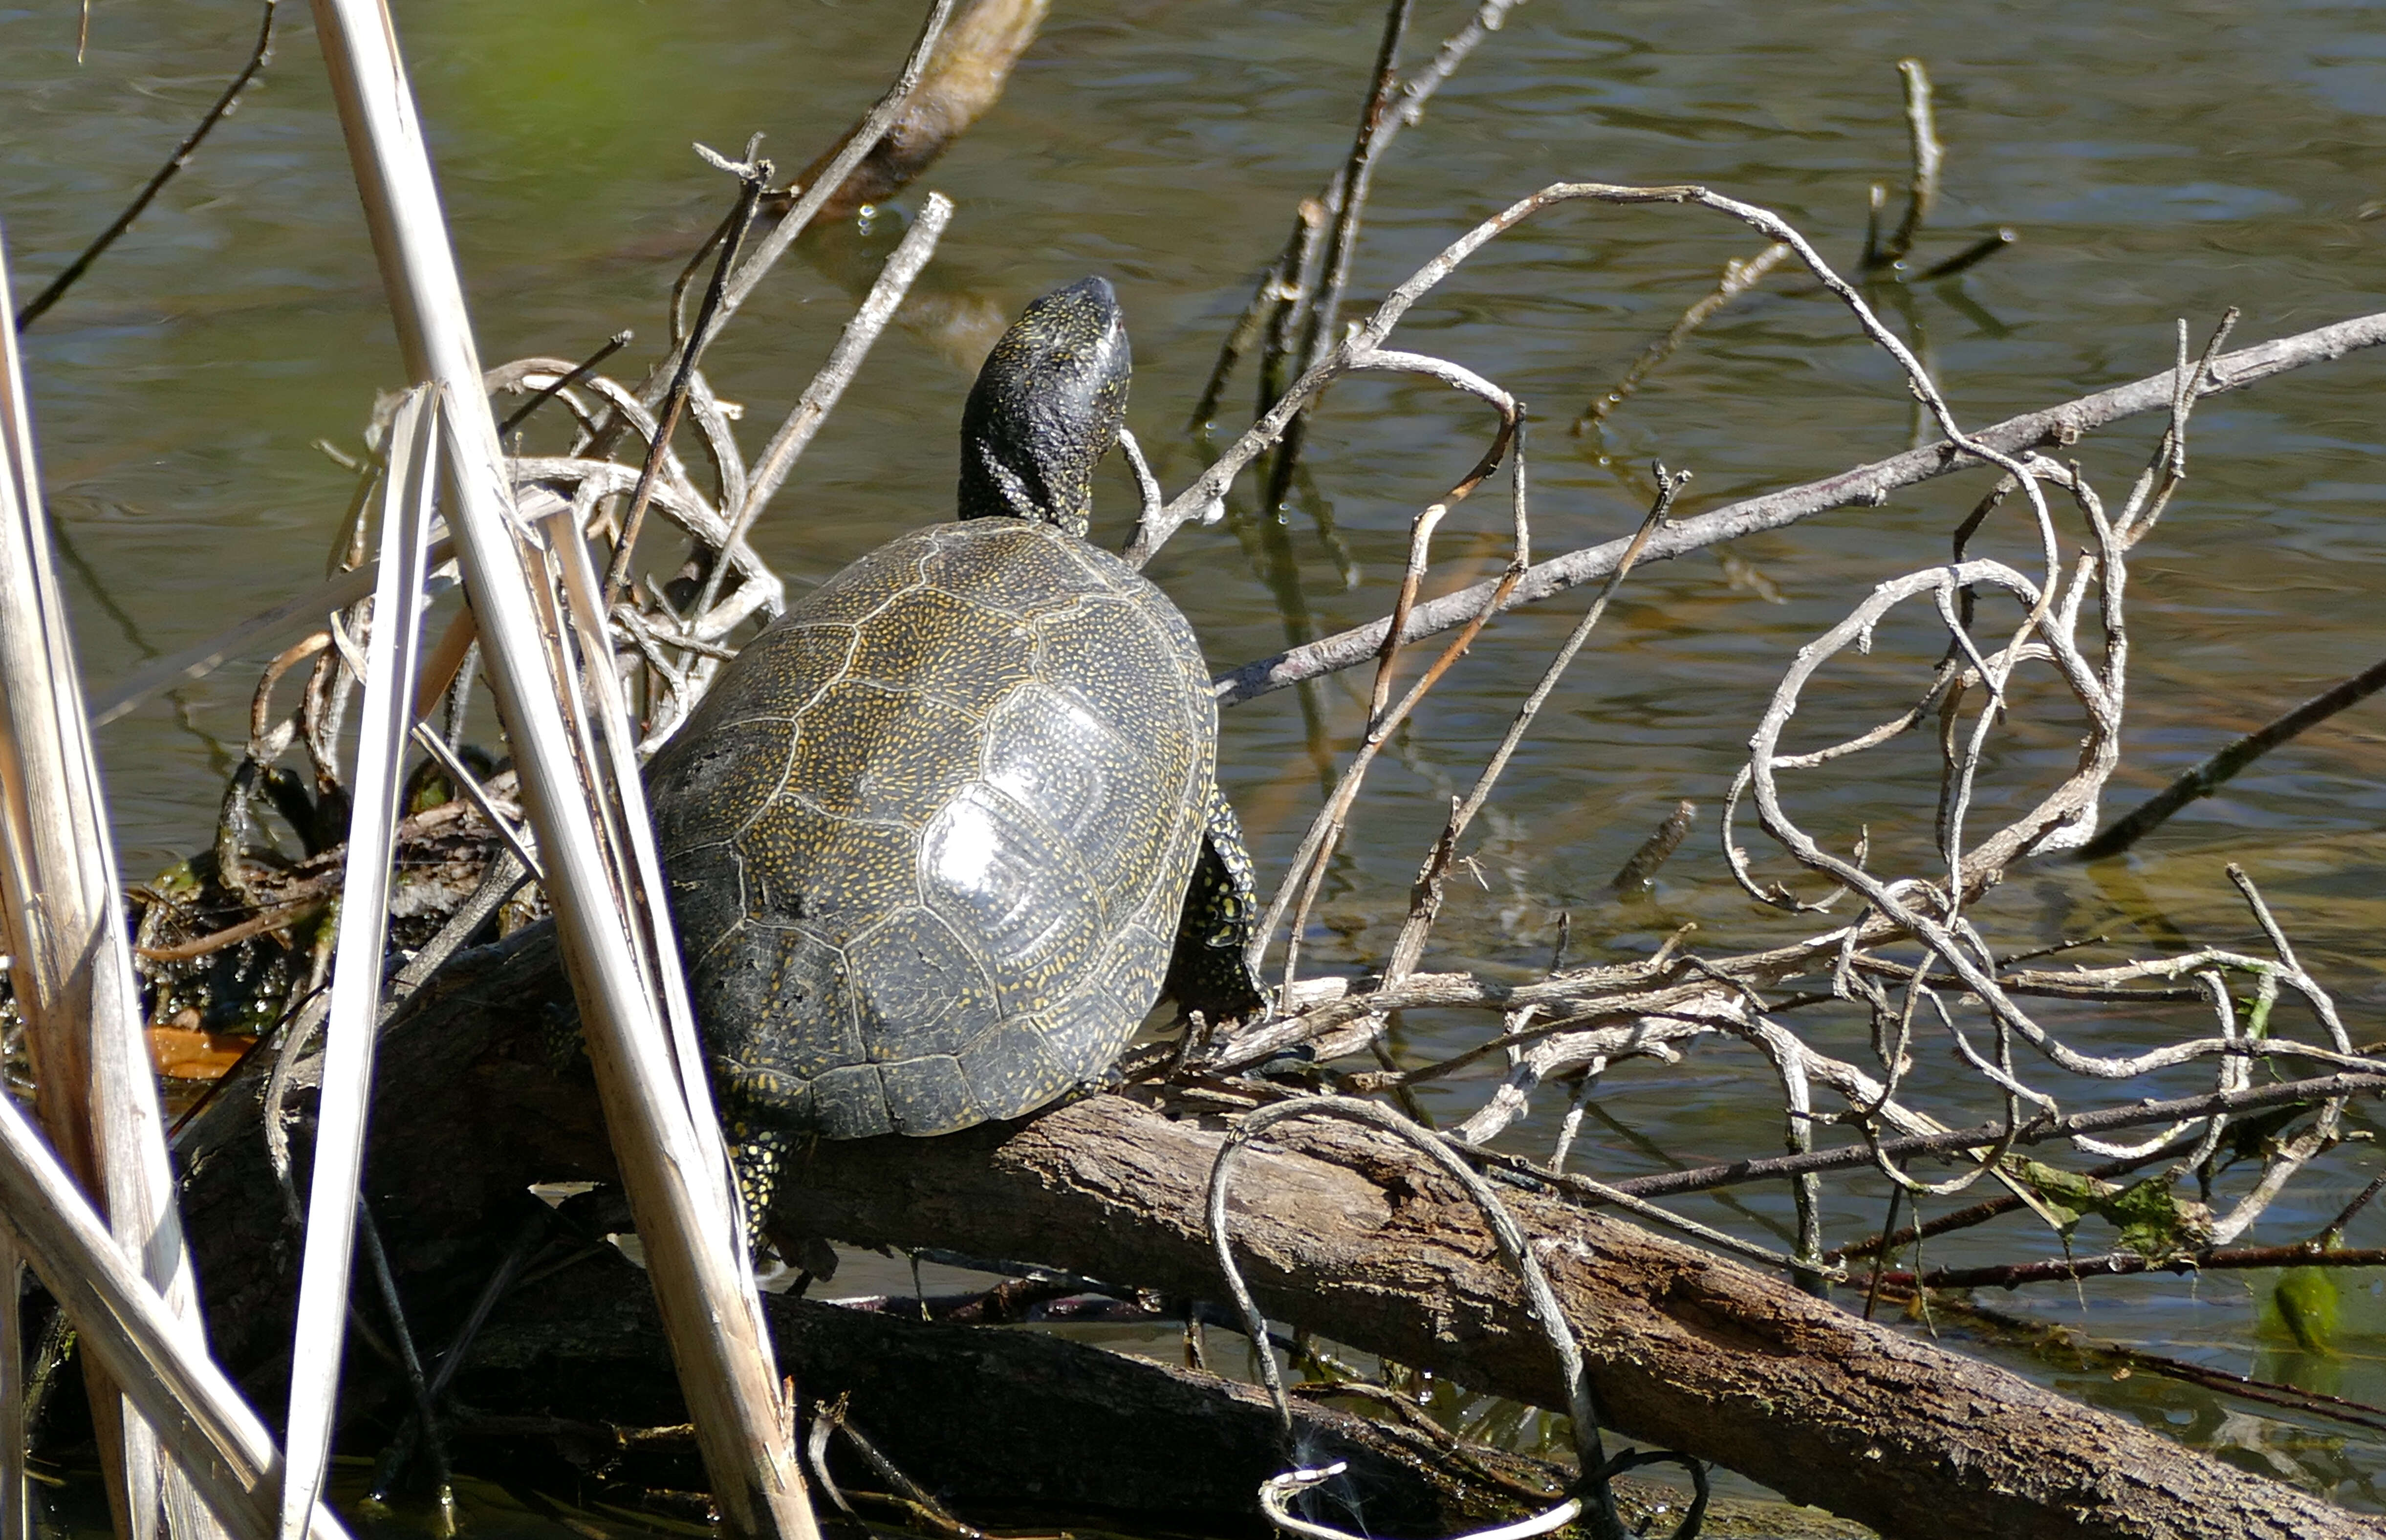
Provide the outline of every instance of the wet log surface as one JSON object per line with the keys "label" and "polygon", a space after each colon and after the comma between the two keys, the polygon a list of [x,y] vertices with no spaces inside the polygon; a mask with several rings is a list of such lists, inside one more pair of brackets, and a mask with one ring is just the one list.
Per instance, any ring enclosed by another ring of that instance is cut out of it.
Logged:
{"label": "wet log surface", "polygon": [[[1864,1321],[1737,1264],[1535,1195],[1511,1196],[1578,1330],[1607,1422],[1625,1435],[1695,1454],[1889,1534],[1958,1540],[2037,1536],[2324,1537],[2386,1534],[2386,1526],[2180,1446],[1996,1368]],[[556,1069],[546,1045],[564,990],[535,932],[463,958],[418,997],[383,1039],[367,1190],[400,1267],[408,1304],[440,1338],[520,1224],[531,1182],[606,1179],[611,1171],[585,1070]],[[1221,1129],[1108,1094],[951,1137],[817,1145],[788,1172],[778,1220],[857,1245],[934,1246],[1046,1262],[1102,1278],[1201,1297],[1223,1292],[1200,1221],[1203,1190]],[[1287,1126],[1246,1158],[1236,1180],[1236,1236],[1254,1289],[1272,1315],[1481,1390],[1548,1406],[1559,1402],[1556,1370],[1480,1218],[1460,1192],[1382,1135],[1315,1121]],[[260,1405],[276,1405],[283,1375],[295,1240],[263,1153],[255,1087],[232,1087],[189,1131],[186,1207],[218,1348]]]}

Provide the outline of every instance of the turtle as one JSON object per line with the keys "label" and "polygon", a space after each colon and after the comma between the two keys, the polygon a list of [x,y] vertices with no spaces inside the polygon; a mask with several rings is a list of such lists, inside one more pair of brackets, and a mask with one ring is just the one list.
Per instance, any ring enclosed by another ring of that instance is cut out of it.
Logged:
{"label": "turtle", "polygon": [[1111,283],[1094,276],[1036,299],[992,349],[964,407],[957,519],[899,535],[819,584],[744,647],[648,767],[647,786],[707,1063],[748,1215],[749,1238],[759,1238],[777,1171],[797,1139],[939,1134],[1028,1113],[1104,1074],[1163,991],[1214,1020],[1247,1015],[1261,1000],[1244,949],[1253,923],[1252,869],[1234,814],[1215,783],[1216,707],[1202,653],[1184,615],[1161,589],[1088,539],[1093,470],[1120,436],[1132,365],[1124,319]]}

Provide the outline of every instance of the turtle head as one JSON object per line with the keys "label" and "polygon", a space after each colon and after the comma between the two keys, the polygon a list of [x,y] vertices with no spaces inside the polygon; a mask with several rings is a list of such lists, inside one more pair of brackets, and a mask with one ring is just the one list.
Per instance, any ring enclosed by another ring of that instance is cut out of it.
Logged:
{"label": "turtle head", "polygon": [[1108,281],[1095,275],[1035,300],[993,348],[968,398],[963,416],[959,514],[962,520],[1001,515],[1041,520],[1083,537],[1089,524],[1093,469],[1116,442],[1124,419],[1131,366],[1130,347],[1115,294]]}

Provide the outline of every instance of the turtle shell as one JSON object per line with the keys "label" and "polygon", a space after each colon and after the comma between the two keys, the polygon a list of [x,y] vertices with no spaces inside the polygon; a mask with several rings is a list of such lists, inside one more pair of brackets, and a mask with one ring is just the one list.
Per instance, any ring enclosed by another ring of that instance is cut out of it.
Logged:
{"label": "turtle shell", "polygon": [[1198,642],[1172,601],[1116,558],[1045,522],[993,517],[923,529],[881,546],[811,592],[742,651],[647,771],[648,788],[696,1009],[726,1122],[856,1138],[891,1132],[927,1135],[1023,1114],[1106,1070],[1159,995],[1201,836],[1214,759],[1215,707]]}

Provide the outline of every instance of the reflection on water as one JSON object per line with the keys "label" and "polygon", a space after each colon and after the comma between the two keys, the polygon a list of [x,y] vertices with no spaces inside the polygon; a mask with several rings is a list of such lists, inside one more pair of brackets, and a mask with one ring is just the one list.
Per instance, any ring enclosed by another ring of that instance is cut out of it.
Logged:
{"label": "reflection on water", "polygon": [[[1950,159],[1928,261],[2001,224],[2021,242],[1963,278],[1888,296],[1969,424],[2166,368],[2176,317],[2201,332],[2233,304],[2246,342],[2386,307],[2375,167],[2386,123],[2386,11],[2355,6],[1766,6],[1531,0],[1445,90],[1379,176],[1353,294],[1378,294],[1468,222],[1549,180],[1697,181],[1781,209],[1852,266],[1870,182],[1905,174],[1894,59],[1929,63]],[[1375,31],[1370,5],[1123,2],[1060,9],[997,110],[924,181],[961,205],[909,326],[887,335],[757,539],[796,584],[950,507],[955,420],[986,319],[1091,269],[1118,283],[1136,336],[1134,423],[1174,485],[1199,462],[1179,427],[1291,207],[1337,165]],[[398,366],[305,18],[296,13],[268,80],[105,266],[25,340],[84,661],[104,681],[317,575],[348,483],[310,442],[348,443]],[[436,142],[486,357],[584,353],[627,323],[651,356],[669,276],[717,216],[722,189],[684,148],[766,130],[782,164],[798,163],[873,97],[917,21],[912,5],[415,4],[400,19]],[[1709,816],[1644,902],[1612,899],[1606,881],[1677,798],[1714,808],[1782,663],[1873,583],[1940,557],[1978,481],[1937,484],[1635,576],[1501,784],[1427,960],[1509,972],[1540,967],[1565,910],[1578,958],[1644,951],[1689,921],[1711,952],[1794,938],[1726,882]],[[1579,208],[1518,230],[1418,308],[1397,340],[1458,359],[1522,395],[1539,422],[1535,542],[1544,555],[1627,532],[1644,495],[1615,465],[1689,468],[1689,514],[1903,448],[1916,420],[1889,366],[1813,282],[1785,272],[1721,314],[1588,440],[1561,431],[1755,238],[1700,213]],[[2208,403],[2197,417],[2191,482],[2135,566],[2136,666],[2119,805],[2380,653],[2386,590],[2378,358],[2357,357]],[[2003,948],[2104,933],[2131,948],[2259,945],[2221,867],[2246,862],[2363,1041],[2386,1037],[2386,718],[2375,700],[2275,755],[2119,863],[2024,868],[1979,912]],[[1383,612],[1414,511],[1470,465],[1488,430],[1477,407],[1413,381],[1348,383],[1318,419],[1293,506],[1183,533],[1155,565],[1222,668]],[[163,10],[99,9],[89,64],[73,66],[73,13],[40,7],[0,17],[0,209],[20,285],[37,283],[109,215],[243,56],[254,7],[206,0]],[[1583,601],[1500,620],[1378,768],[1320,904],[1308,967],[1364,967],[1386,951],[1422,851]],[[2351,1277],[2331,1355],[2290,1351],[2262,1322],[2271,1284],[2236,1275],[2045,1290],[2014,1305],[2204,1362],[2386,1403],[2385,1339],[2367,1279]],[[249,683],[235,668],[109,728],[102,741],[129,872],[201,844]],[[1620,1071],[1575,1161],[1614,1176],[1777,1147],[1778,1123],[1751,1060],[1727,1050]],[[1230,712],[1221,769],[1264,865],[1281,866],[1315,803],[1323,750],[1348,757],[1364,688],[1339,678]],[[827,351],[885,230],[850,253],[786,266],[710,357],[717,384],[764,432]],[[2386,1434],[2295,1421],[2143,1376],[2066,1387],[2369,1505]],[[1928,845],[1936,772],[1921,742],[1801,783],[1800,811],[1843,845],[1868,825],[1877,868],[1908,870]],[[1898,710],[1937,643],[1915,620],[1811,694],[1799,741],[1820,743]],[[2075,728],[2026,717],[1995,761],[1990,811],[2067,766]],[[1500,558],[1505,492],[1489,486],[1453,514],[1442,582],[1470,581]],[[2360,1184],[2341,1157],[2247,1238],[2300,1239]],[[1934,1264],[2053,1254],[2053,1239],[2007,1229],[1938,1242]],[[2155,430],[2141,420],[2078,450],[2105,486],[2122,485]],[[1685,1208],[1727,1226],[1778,1225],[1787,1197],[1757,1189]],[[1886,1195],[1855,1182],[1830,1188],[1835,1239],[1874,1229]],[[2149,1041],[2178,1024],[2073,1017],[2066,1029],[2094,1045]],[[1473,1038],[1480,1023],[1414,1015],[1400,1029],[1415,1052]],[[1485,1091],[1467,1079],[1426,1089],[1436,1113],[1463,1117]],[[1104,518],[1123,532],[1133,495],[1124,472],[1106,472]],[[1545,1150],[1557,1108],[1541,1107],[1514,1138]],[[2346,1241],[2386,1243],[2375,1208]],[[1420,37],[1456,23],[1428,6]]]}
{"label": "reflection on water", "polygon": [[[468,1477],[455,1484],[455,1520],[458,1530],[475,1540],[559,1540],[567,1534],[583,1540],[634,1540],[649,1536],[687,1540],[713,1534],[710,1526],[613,1509],[595,1509],[562,1503],[545,1494]],[[371,1461],[358,1458],[335,1458],[332,1463],[329,1496],[356,1540],[444,1540],[440,1519],[427,1500],[389,1508],[371,1508],[362,1501],[371,1484]],[[36,1484],[35,1496],[40,1532],[48,1540],[113,1540],[108,1512],[96,1472],[80,1472],[62,1484]]]}

